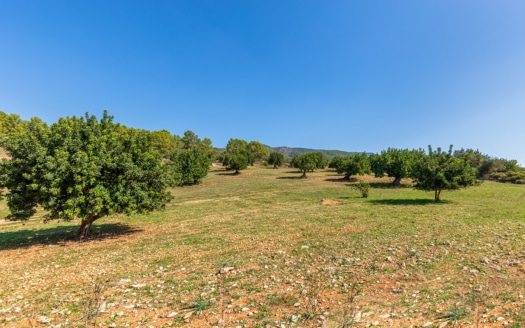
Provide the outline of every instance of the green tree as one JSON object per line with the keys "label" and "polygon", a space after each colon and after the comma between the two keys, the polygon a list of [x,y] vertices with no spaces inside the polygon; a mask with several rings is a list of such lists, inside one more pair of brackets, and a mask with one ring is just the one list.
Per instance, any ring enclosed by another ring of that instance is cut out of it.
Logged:
{"label": "green tree", "polygon": [[[230,169],[234,169],[237,175],[240,170],[244,170],[249,165],[253,165],[254,161],[268,156],[268,151],[260,142],[256,141],[252,141],[249,143],[245,140],[242,139],[230,138],[226,147],[226,151],[222,158],[222,163]],[[247,165],[244,165],[245,161]]]}
{"label": "green tree", "polygon": [[203,147],[198,147],[176,154],[172,158],[173,164],[180,173],[176,176],[180,177],[180,185],[188,185],[197,184],[201,182],[203,178],[207,176],[212,161],[205,148]]}
{"label": "green tree", "polygon": [[254,162],[259,161],[268,157],[269,156],[269,152],[267,148],[261,143],[257,141],[250,141],[247,146],[247,151],[249,155],[249,164],[253,166]]}
{"label": "green tree", "polygon": [[316,168],[319,169],[324,169],[327,165],[328,162],[326,158],[323,154],[322,152],[315,152],[313,153],[316,159]]}
{"label": "green tree", "polygon": [[[15,114],[11,114],[9,115],[1,111],[0,112],[0,139],[6,137],[12,133],[19,132],[22,130],[24,125],[27,121],[22,120],[19,115]],[[41,120],[36,118],[34,119]]]}
{"label": "green tree", "polygon": [[337,160],[334,164],[338,165],[335,168],[338,174],[344,174],[344,180],[348,181],[352,175],[364,175],[370,173],[370,159],[366,153],[362,153],[358,154],[354,154],[349,156],[342,156],[341,160]]}
{"label": "green tree", "polygon": [[172,197],[167,188],[173,181],[168,166],[162,165],[160,156],[153,150],[151,133],[132,129],[122,129],[120,125],[113,123],[113,118],[105,111],[101,121],[87,114],[84,118],[70,117],[62,118],[51,126],[33,118],[22,131],[12,134],[1,142],[11,158],[0,163],[0,186],[9,189],[6,197],[10,212],[6,219],[13,220],[26,220],[35,214],[38,205],[48,212],[46,219],[81,220],[77,235],[82,238],[89,236],[92,223],[103,217],[118,213],[145,213],[163,208]]}
{"label": "green tree", "polygon": [[302,174],[301,178],[306,178],[306,172],[312,172],[317,168],[318,162],[318,157],[315,153],[311,152],[300,155],[298,155],[294,156],[291,163],[293,167],[297,168],[301,170]]}
{"label": "green tree", "polygon": [[387,175],[394,178],[392,185],[395,187],[400,187],[401,179],[410,177],[412,167],[417,160],[423,155],[423,152],[414,150],[410,151],[406,149],[387,148],[389,149],[382,151],[380,155],[374,155],[370,158],[371,166],[371,170],[375,175],[375,176],[380,178]]}
{"label": "green tree", "polygon": [[277,168],[284,164],[284,155],[278,152],[272,152],[269,156],[268,162],[271,166],[272,164],[274,168]]}
{"label": "green tree", "polygon": [[334,169],[335,169],[341,165],[344,158],[343,156],[334,156],[330,161],[328,165],[329,168]]}
{"label": "green tree", "polygon": [[202,146],[202,141],[193,131],[189,130],[187,130],[186,132],[185,130],[183,137],[181,138],[182,148],[184,150],[188,150]]}
{"label": "green tree", "polygon": [[235,174],[239,174],[241,169],[242,170],[247,169],[249,160],[247,155],[244,153],[231,153],[229,154],[225,154],[223,162],[223,165],[227,166],[230,170],[235,170]]}
{"label": "green tree", "polygon": [[180,138],[175,135],[171,135],[170,131],[164,130],[155,131],[151,132],[152,136],[153,148],[164,158],[168,158],[175,152],[179,149],[179,144]]}
{"label": "green tree", "polygon": [[230,138],[226,147],[226,153],[230,154],[239,153],[243,153],[247,154],[248,150],[248,143],[247,141],[242,139]]}
{"label": "green tree", "polygon": [[448,152],[443,152],[440,147],[434,152],[431,146],[428,147],[428,153],[415,163],[413,167],[411,176],[415,183],[414,188],[427,191],[434,191],[434,201],[439,203],[442,190],[455,190],[479,184],[479,182],[476,178],[476,169],[470,166],[468,158],[459,158],[455,156],[452,151],[453,146],[451,145]]}

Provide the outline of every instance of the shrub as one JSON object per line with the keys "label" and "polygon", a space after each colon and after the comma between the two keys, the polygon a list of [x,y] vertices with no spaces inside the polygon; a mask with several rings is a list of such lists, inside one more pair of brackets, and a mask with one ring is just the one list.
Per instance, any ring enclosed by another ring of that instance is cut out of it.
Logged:
{"label": "shrub", "polygon": [[354,188],[358,190],[361,194],[363,198],[367,198],[369,193],[370,185],[368,182],[360,181],[357,184],[353,185]]}

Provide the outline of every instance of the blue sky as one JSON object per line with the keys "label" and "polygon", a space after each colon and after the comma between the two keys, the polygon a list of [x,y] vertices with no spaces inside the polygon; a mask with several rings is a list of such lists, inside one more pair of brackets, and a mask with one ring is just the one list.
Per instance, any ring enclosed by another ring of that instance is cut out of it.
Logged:
{"label": "blue sky", "polygon": [[268,145],[378,152],[389,147],[408,148],[425,148],[430,144],[436,147],[474,148],[492,156],[515,159],[525,166],[525,2],[520,0],[350,1],[267,0],[239,1],[142,1],[0,0],[0,111],[20,114],[25,120],[35,115],[51,123],[64,116],[82,115],[86,112],[100,116],[105,108],[119,122],[128,126],[152,130],[166,129],[180,135],[190,129],[201,137],[210,137],[216,147],[224,147],[230,137],[259,141]]}

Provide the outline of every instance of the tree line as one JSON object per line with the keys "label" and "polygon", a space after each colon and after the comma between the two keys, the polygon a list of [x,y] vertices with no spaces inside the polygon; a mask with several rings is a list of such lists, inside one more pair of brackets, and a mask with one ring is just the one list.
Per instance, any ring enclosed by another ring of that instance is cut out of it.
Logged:
{"label": "tree line", "polygon": [[186,131],[181,138],[165,130],[153,132],[127,127],[114,122],[112,117],[105,111],[100,120],[93,116],[60,118],[56,123],[48,125],[38,118],[25,121],[15,114],[8,115],[0,111],[0,145],[10,158],[4,158],[0,164],[0,185],[4,192],[10,212],[7,220],[27,220],[34,215],[39,205],[47,212],[46,220],[55,219],[71,220],[77,218],[82,221],[76,236],[83,238],[89,236],[93,222],[105,216],[120,213],[146,213],[164,208],[172,197],[168,188],[199,183],[207,174],[215,151],[209,139],[201,139],[191,131]]}
{"label": "tree line", "polygon": [[[50,125],[35,117],[28,121],[22,120],[17,114],[6,114],[0,111],[0,147],[9,155],[0,162],[0,196],[6,198],[10,213],[7,220],[27,220],[35,214],[39,206],[46,211],[46,220],[55,219],[71,220],[77,218],[82,221],[76,235],[82,239],[89,236],[93,222],[105,216],[121,213],[146,213],[164,208],[172,198],[168,188],[200,183],[207,175],[212,162],[217,160],[236,174],[257,162],[263,162],[276,168],[285,164],[286,157],[277,152],[270,152],[261,142],[231,138],[224,152],[218,153],[209,138],[201,139],[189,129],[183,136],[172,135],[168,130],[152,131],[130,128],[114,122],[112,117],[105,110],[100,120],[87,114],[83,117],[65,117]],[[290,165],[300,170],[304,178],[308,172],[327,167],[333,168],[347,180],[356,175],[373,174],[377,177],[389,176],[393,178],[392,186],[399,186],[402,178],[412,178],[415,188],[434,192],[434,201],[439,201],[442,190],[453,190],[474,185],[483,177],[525,184],[525,172],[517,165],[517,161],[492,158],[470,149],[453,151],[452,145],[448,151],[434,150],[429,146],[428,151],[390,148],[378,154],[357,153],[349,156],[336,156],[329,160],[320,152],[312,152],[294,156],[290,161]]]}

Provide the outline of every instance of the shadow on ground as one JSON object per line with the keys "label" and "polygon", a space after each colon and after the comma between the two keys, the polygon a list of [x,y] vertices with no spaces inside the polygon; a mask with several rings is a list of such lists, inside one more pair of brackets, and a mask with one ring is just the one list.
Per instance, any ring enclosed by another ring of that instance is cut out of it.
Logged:
{"label": "shadow on ground", "polygon": [[298,179],[296,180],[304,179],[300,173],[298,174],[300,175],[294,176],[283,176],[275,178],[277,179],[290,179],[294,180]]}
{"label": "shadow on ground", "polygon": [[[55,245],[64,246],[68,242],[81,242],[76,236],[76,232],[79,226],[62,226],[46,229],[33,230],[29,229],[16,231],[0,232],[0,250],[24,248],[39,245]],[[92,236],[86,240],[82,240],[82,242],[88,242],[94,240],[100,240],[116,238],[125,235],[133,234],[142,231],[134,227],[129,226],[125,224],[116,223],[114,224],[101,224],[92,227]]]}
{"label": "shadow on ground", "polygon": [[443,200],[437,203],[432,199],[381,199],[379,200],[370,200],[369,202],[373,204],[392,205],[427,205],[434,204],[438,205],[443,204],[448,204],[453,202],[447,200]]}

